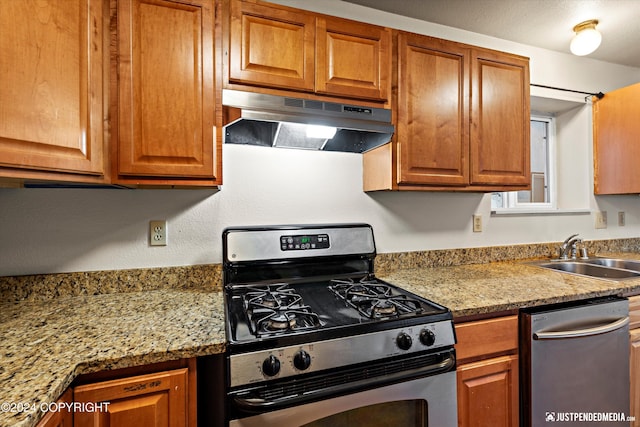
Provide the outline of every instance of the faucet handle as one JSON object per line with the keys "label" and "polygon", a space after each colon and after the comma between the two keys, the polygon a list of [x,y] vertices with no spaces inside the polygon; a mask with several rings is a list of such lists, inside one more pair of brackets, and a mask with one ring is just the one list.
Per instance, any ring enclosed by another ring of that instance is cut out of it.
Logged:
{"label": "faucet handle", "polygon": [[571,245],[569,249],[570,251],[570,255],[571,259],[576,259],[578,254],[578,245],[582,243],[582,239],[578,238],[575,239],[571,241]]}
{"label": "faucet handle", "polygon": [[581,239],[577,238],[578,234],[574,234],[565,239],[559,249],[559,254],[558,258],[562,260],[567,260],[570,255],[573,259],[576,257],[577,247],[577,243],[582,241]]}
{"label": "faucet handle", "polygon": [[562,245],[558,247],[558,255],[557,259],[560,260],[568,260],[567,249],[565,245]]}
{"label": "faucet handle", "polygon": [[587,260],[585,259],[589,259],[587,248],[584,246],[582,247],[581,247],[579,252],[580,254],[580,259]]}

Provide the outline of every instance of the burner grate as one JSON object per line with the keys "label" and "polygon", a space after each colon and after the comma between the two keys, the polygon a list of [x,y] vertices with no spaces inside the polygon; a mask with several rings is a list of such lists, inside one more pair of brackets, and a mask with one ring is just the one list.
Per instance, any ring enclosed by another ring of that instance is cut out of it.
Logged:
{"label": "burner grate", "polygon": [[332,280],[329,289],[339,297],[343,299],[351,306],[359,311],[361,315],[371,319],[380,319],[392,317],[397,317],[404,314],[417,313],[422,313],[422,305],[417,299],[409,297],[405,295],[394,295],[390,286],[366,277],[357,282],[352,280]]}
{"label": "burner grate", "polygon": [[257,336],[264,336],[280,334],[318,328],[321,324],[319,317],[309,306],[303,304],[302,297],[286,283],[265,286],[249,287],[243,297],[243,306],[249,320],[249,325],[253,334]]}

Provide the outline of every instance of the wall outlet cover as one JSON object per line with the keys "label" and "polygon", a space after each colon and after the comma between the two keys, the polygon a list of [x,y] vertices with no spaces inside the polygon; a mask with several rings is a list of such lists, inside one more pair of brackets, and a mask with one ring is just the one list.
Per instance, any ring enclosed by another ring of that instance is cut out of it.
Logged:
{"label": "wall outlet cover", "polygon": [[155,221],[150,221],[149,226],[150,246],[166,246],[168,241],[167,230],[167,224],[165,220],[153,220]]}
{"label": "wall outlet cover", "polygon": [[480,214],[474,214],[473,217],[473,232],[482,232],[482,215]]}

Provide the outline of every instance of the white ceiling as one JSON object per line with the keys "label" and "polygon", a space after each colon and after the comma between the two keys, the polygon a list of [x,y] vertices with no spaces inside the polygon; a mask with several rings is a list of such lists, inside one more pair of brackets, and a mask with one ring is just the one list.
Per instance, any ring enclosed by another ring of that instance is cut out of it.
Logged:
{"label": "white ceiling", "polygon": [[608,62],[636,67],[640,68],[640,0],[342,0],[352,3],[431,22],[551,50],[569,53],[569,43],[574,34],[572,30],[573,26],[586,20],[599,19],[598,29],[603,35],[602,45],[588,57]]}

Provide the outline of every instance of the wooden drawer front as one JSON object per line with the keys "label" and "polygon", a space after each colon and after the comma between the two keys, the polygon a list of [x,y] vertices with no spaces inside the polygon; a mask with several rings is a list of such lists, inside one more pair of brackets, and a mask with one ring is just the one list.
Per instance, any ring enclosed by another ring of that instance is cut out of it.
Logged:
{"label": "wooden drawer front", "polygon": [[455,345],[458,363],[474,359],[485,358],[498,354],[504,354],[512,352],[517,352],[518,344],[518,316],[514,315],[490,319],[458,324],[454,325],[458,343]]}
{"label": "wooden drawer front", "polygon": [[629,307],[630,325],[630,329],[640,328],[640,296],[629,297]]}

